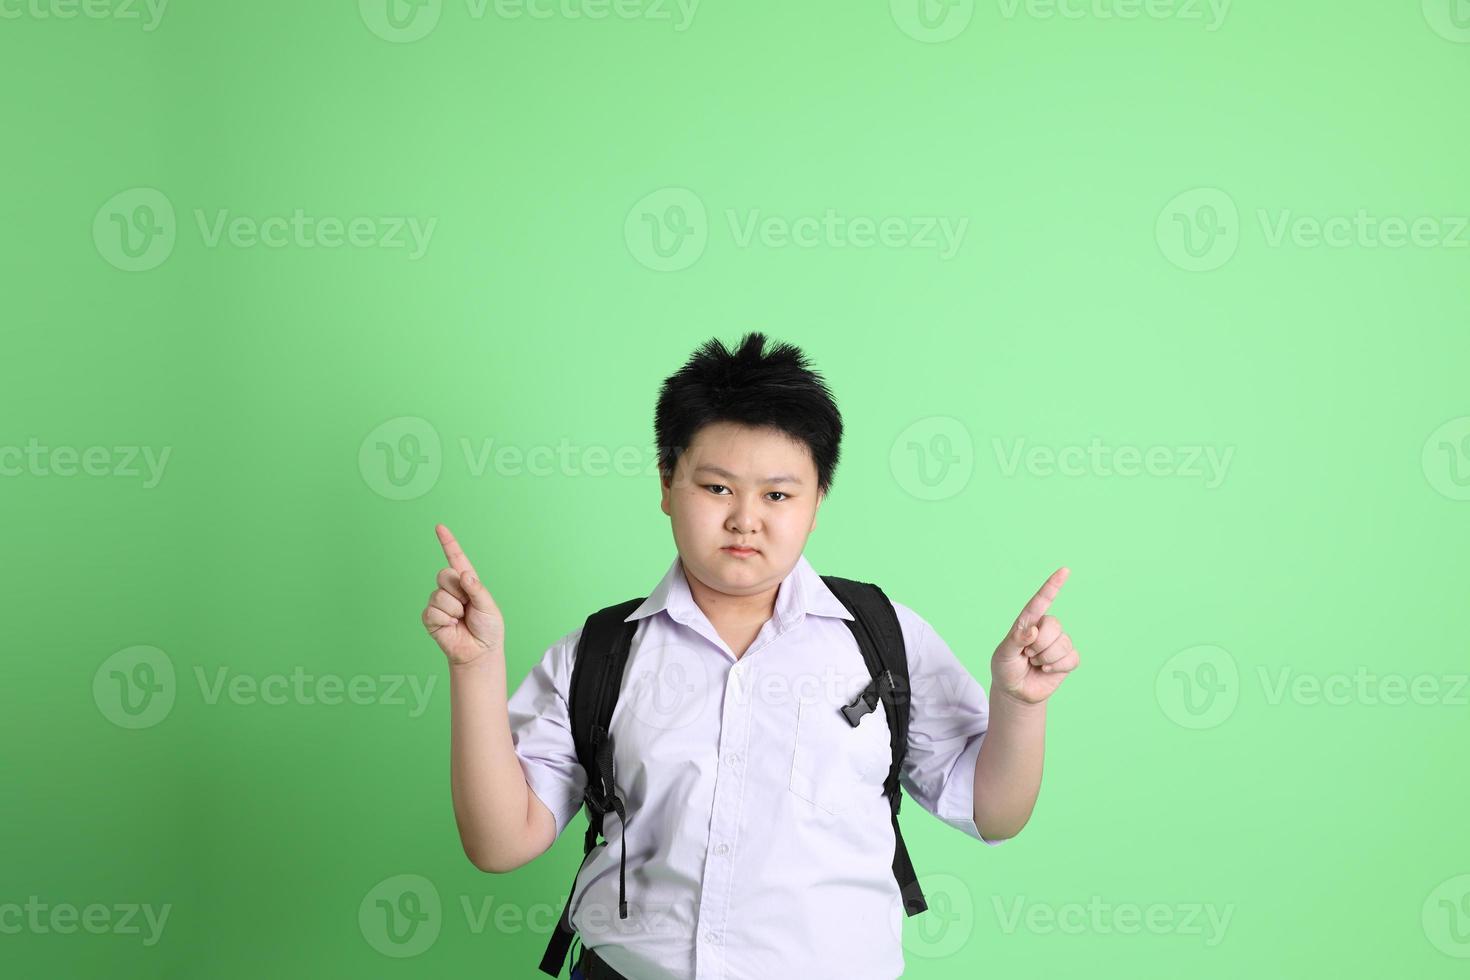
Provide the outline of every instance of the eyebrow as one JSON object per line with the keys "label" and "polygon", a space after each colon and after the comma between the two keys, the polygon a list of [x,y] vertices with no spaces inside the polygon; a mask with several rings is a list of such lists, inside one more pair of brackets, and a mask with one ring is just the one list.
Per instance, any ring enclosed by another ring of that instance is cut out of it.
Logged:
{"label": "eyebrow", "polygon": [[[734,482],[739,480],[736,475],[717,466],[706,464],[696,468],[695,473],[708,472]],[[778,474],[764,478],[763,482],[768,484],[787,483],[801,485],[801,480],[794,476],[786,474]]]}

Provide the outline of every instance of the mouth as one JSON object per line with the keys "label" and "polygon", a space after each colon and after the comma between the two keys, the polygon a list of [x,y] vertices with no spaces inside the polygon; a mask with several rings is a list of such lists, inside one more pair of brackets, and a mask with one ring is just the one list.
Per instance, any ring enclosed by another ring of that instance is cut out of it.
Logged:
{"label": "mouth", "polygon": [[735,557],[749,557],[758,553],[757,549],[734,546],[726,546],[721,550]]}

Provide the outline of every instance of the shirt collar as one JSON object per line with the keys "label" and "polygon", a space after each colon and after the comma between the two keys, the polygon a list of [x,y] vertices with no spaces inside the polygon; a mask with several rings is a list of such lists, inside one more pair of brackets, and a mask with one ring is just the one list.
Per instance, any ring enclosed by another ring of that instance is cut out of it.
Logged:
{"label": "shirt collar", "polygon": [[[803,553],[779,587],[773,614],[783,632],[806,614],[822,615],[851,620],[855,617],[833,593],[808,561]],[[641,605],[623,621],[631,622],[666,610],[674,621],[689,625],[694,617],[706,618],[694,601],[680,559],[677,554],[667,572]]]}

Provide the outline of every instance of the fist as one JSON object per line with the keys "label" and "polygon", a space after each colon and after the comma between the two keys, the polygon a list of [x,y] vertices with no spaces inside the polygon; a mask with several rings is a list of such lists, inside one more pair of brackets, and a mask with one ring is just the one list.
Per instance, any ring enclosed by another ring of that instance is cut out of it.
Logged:
{"label": "fist", "polygon": [[449,565],[437,572],[437,587],[431,594],[422,615],[423,624],[453,666],[470,665],[487,656],[504,656],[504,623],[500,611],[447,526],[440,524],[434,527]]}

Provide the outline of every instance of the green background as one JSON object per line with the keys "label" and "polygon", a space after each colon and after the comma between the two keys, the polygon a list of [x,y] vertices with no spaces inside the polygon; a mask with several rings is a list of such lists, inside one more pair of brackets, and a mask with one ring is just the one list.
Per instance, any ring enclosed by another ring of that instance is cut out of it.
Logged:
{"label": "green background", "polygon": [[[1023,834],[989,850],[908,805],[903,828],[936,914],[906,922],[908,977],[1464,976],[1470,954],[1465,595],[1470,496],[1465,155],[1470,6],[1441,3],[1235,3],[1217,21],[1207,7],[1098,1],[1067,9],[991,2],[917,11],[881,3],[701,3],[682,31],[676,7],[565,5],[547,18],[455,1],[400,13],[417,40],[394,33],[380,5],[172,2],[150,31],[144,7],[61,19],[64,0],[10,0],[0,21],[4,350],[0,447],[5,609],[0,927],[6,903],[170,906],[162,936],[0,930],[0,973],[60,977],[531,977],[581,852],[581,815],[546,856],[505,877],[479,874],[460,852],[449,795],[447,671],[418,618],[442,561],[432,525],[453,528],[507,615],[511,684],[592,609],[651,590],[674,554],[650,464],[656,387],[702,340],[758,329],[805,348],[833,385],[849,426],[834,487],[806,553],[820,572],[872,579],[927,618],[989,689],[988,657],[1020,605],[1059,564],[1073,571],[1054,609],[1084,659],[1051,702],[1044,788]],[[435,221],[426,251],[293,238],[279,249],[205,236],[220,211],[258,221],[299,210],[313,218]],[[384,955],[358,913],[396,875],[422,875],[442,900],[437,936],[412,958]],[[401,688],[402,704],[209,696],[220,673],[256,682],[293,672]],[[806,247],[739,235],[752,214],[788,223],[829,211],[848,221],[895,219],[903,244],[862,246],[835,230]],[[131,729],[112,685],[135,646],[176,676],[161,718]],[[1093,461],[1068,474],[1006,460],[1016,443],[1045,452],[1160,447],[1156,472],[1125,476]],[[1377,222],[1427,220],[1420,242],[1395,247],[1355,227],[1342,247],[1313,242],[1309,223],[1362,213]],[[17,461],[29,442],[107,454],[98,476]],[[548,469],[474,464],[485,443],[572,450]],[[953,256],[907,237],[933,216],[968,222]],[[123,467],[127,446],[171,453],[155,485]],[[635,454],[635,472],[592,474],[583,463],[597,450]],[[117,226],[160,227],[131,272]],[[1219,481],[1190,470],[1196,446],[1232,455]],[[648,228],[691,230],[664,270]],[[1165,926],[1126,933],[1125,906],[1154,911]],[[176,216],[140,212],[138,187],[154,189]],[[434,685],[418,714],[408,684]]]}

